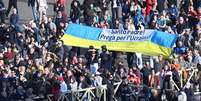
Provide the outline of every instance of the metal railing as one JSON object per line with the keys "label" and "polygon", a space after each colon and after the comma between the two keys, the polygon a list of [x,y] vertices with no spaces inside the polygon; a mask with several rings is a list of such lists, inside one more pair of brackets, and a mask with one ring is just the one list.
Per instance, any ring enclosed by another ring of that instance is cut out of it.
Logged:
{"label": "metal railing", "polygon": [[[93,101],[93,100],[98,98],[98,101],[102,100],[101,99],[101,97],[103,101],[106,101],[107,97],[106,98],[107,85],[100,85],[102,86],[93,87],[82,89],[81,89],[74,91],[70,91],[65,93],[61,93],[60,96],[57,101]],[[190,82],[190,80],[192,77],[197,75],[198,70],[196,69],[189,69],[189,70],[187,69],[186,71],[191,71],[191,73],[188,78],[187,81],[188,82]],[[180,89],[173,80],[171,81],[172,85],[176,88],[174,89],[166,89],[166,91],[180,91]],[[113,84],[114,88],[114,95],[116,94],[117,90],[118,90],[121,83],[122,82],[118,82]],[[149,87],[144,85],[138,85],[140,86],[135,85],[131,85],[132,87],[137,88],[142,88],[146,87],[150,89],[157,89],[153,87]],[[49,95],[47,96],[48,100],[48,101],[52,101],[51,97],[53,97],[53,95]],[[201,92],[195,92],[195,95],[199,95],[200,97],[201,93]],[[187,83],[183,84],[182,84],[181,88],[185,87]],[[159,88],[158,90],[160,90]]]}
{"label": "metal railing", "polygon": [[[81,89],[74,91],[69,91],[65,93],[61,93],[57,101],[86,101],[84,100],[89,101],[93,101],[93,99],[98,98],[99,100],[100,101],[100,100],[103,95],[103,101],[106,101],[106,95],[107,85],[100,85],[102,86],[93,87],[82,89]],[[114,93],[114,95],[117,91],[121,83],[122,82],[118,82],[113,84],[115,86]],[[48,96],[47,94],[47,99],[48,101],[52,101],[51,97],[55,96],[51,94],[50,94]]]}

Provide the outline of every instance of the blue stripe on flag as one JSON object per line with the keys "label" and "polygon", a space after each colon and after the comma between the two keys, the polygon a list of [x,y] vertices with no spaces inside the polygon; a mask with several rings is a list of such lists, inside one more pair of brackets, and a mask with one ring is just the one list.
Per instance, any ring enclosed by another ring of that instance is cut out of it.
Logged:
{"label": "blue stripe on flag", "polygon": [[87,26],[83,26],[76,24],[69,24],[67,29],[65,33],[68,34],[78,37],[90,40],[98,40],[98,38],[100,34],[102,31],[100,28],[89,27]]}
{"label": "blue stripe on flag", "polygon": [[155,31],[155,32],[152,37],[151,39],[151,43],[152,42],[165,47],[172,48],[177,39],[177,35],[175,34],[171,34],[164,32],[159,31]]}

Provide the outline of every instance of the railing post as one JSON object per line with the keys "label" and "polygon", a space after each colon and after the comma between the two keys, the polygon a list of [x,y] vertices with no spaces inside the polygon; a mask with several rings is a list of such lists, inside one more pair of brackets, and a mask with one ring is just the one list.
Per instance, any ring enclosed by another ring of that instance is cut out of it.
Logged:
{"label": "railing post", "polygon": [[88,101],[91,101],[90,90],[87,90],[87,95],[88,97],[87,96]]}
{"label": "railing post", "polygon": [[[70,91],[66,93],[61,93],[60,98],[59,96],[58,101],[65,101],[63,100],[72,101],[77,101],[75,100],[81,101],[85,101],[85,100],[89,101],[93,101],[93,98],[97,98],[95,97],[99,96],[101,100],[101,97],[103,97],[103,101],[107,101],[107,97],[106,93],[107,89],[107,85],[102,85],[97,87],[93,87],[82,89],[81,89],[74,91]],[[114,90],[115,94],[117,90],[118,89],[120,84],[122,83],[120,82],[116,83],[114,83],[113,86],[117,86],[115,88],[115,92]],[[94,91],[101,90],[97,92],[99,93],[95,92],[97,93],[95,95],[93,91],[96,90]],[[51,101],[50,97],[48,95],[48,100]],[[67,97],[71,97],[70,99]],[[70,94],[72,95],[69,95]]]}
{"label": "railing post", "polygon": [[70,93],[71,99],[72,101],[76,101],[75,100],[73,92]]}
{"label": "railing post", "polygon": [[182,69],[180,74],[181,80],[180,78],[181,88],[183,88],[183,69]]}
{"label": "railing post", "polygon": [[52,101],[50,97],[54,95],[49,95],[51,94],[47,95],[47,99],[48,101]]}
{"label": "railing post", "polygon": [[104,101],[106,101],[106,89],[104,89]]}
{"label": "railing post", "polygon": [[117,85],[114,90],[114,95],[115,95],[121,83],[122,82],[119,82],[114,85]]}

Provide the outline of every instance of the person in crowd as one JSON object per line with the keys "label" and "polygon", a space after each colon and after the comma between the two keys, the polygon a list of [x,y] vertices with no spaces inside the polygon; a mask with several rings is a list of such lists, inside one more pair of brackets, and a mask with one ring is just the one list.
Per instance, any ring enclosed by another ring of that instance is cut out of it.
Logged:
{"label": "person in crowd", "polygon": [[154,61],[154,65],[153,63],[154,67],[153,70],[154,68],[154,76],[155,86],[156,88],[160,88],[160,82],[161,84],[160,79],[160,72],[162,68],[162,65],[160,63],[158,58],[155,58]]}
{"label": "person in crowd", "polygon": [[99,21],[98,16],[95,16],[93,19],[92,24],[91,22],[91,27],[96,27],[97,29],[100,25]]}
{"label": "person in crowd", "polygon": [[163,85],[162,83],[163,87],[162,85],[163,89],[171,89],[172,87],[171,82],[172,78],[172,74],[171,67],[169,65],[165,65],[161,73],[162,74],[160,74],[163,79]]}
{"label": "person in crowd", "polygon": [[156,24],[156,28],[161,31],[164,31],[166,26],[167,22],[165,18],[166,17],[163,12],[166,12],[164,11],[159,15],[159,19],[158,17]]}
{"label": "person in crowd", "polygon": [[78,86],[78,90],[79,89],[87,88],[91,85],[87,83],[86,79],[87,78],[83,75],[80,76],[80,81]]}
{"label": "person in crowd", "polygon": [[[192,33],[192,35],[194,42],[198,42],[200,37],[200,35],[201,31],[200,33],[201,28],[199,24],[196,24],[195,27],[195,29]],[[192,46],[196,46],[196,43],[193,43]]]}
{"label": "person in crowd", "polygon": [[103,18],[104,19],[100,21],[100,23],[99,27],[102,28],[106,29],[110,28],[110,21],[108,17],[109,16],[104,15]]}
{"label": "person in crowd", "polygon": [[134,23],[136,30],[137,28],[137,26],[138,28],[140,24],[145,24],[144,16],[142,14],[140,10],[137,10],[135,15],[133,19],[134,19]]}
{"label": "person in crowd", "polygon": [[17,26],[19,22],[19,15],[17,13],[17,8],[16,10],[14,7],[13,12],[10,16],[10,22],[11,26],[14,26],[12,27],[17,28]]}
{"label": "person in crowd", "polygon": [[130,68],[128,72],[128,79],[129,83],[136,85],[140,85],[141,84],[141,80],[139,76],[140,75],[136,75],[138,74],[134,72],[133,68]]}
{"label": "person in crowd", "polygon": [[111,4],[112,14],[112,19],[114,22],[115,19],[119,19],[119,12],[120,0],[110,0]]}
{"label": "person in crowd", "polygon": [[176,26],[177,32],[179,34],[180,34],[184,33],[184,29],[188,28],[187,27],[186,23],[185,22],[184,17],[180,16],[179,19],[178,23],[179,22]]}
{"label": "person in crowd", "polygon": [[100,53],[100,57],[101,61],[100,67],[103,68],[110,70],[112,69],[112,58],[110,52],[108,51],[106,46],[104,45],[100,48],[102,48],[102,53]]}
{"label": "person in crowd", "polygon": [[200,64],[201,64],[201,58],[200,54],[198,50],[194,50],[193,53],[194,57],[193,55],[193,63],[197,65]]}
{"label": "person in crowd", "polygon": [[6,14],[5,16],[6,12],[6,9],[3,1],[1,0],[0,1],[0,19],[1,21],[0,22],[3,23],[5,22],[5,18]]}
{"label": "person in crowd", "polygon": [[42,16],[47,14],[47,7],[48,9],[47,1],[45,0],[38,0],[38,8],[39,16],[39,20],[41,23]]}
{"label": "person in crowd", "polygon": [[35,21],[38,22],[39,20],[38,10],[37,9],[38,5],[36,4],[38,4],[37,0],[28,0],[28,6],[31,6],[32,10],[32,14],[33,16]]}
{"label": "person in crowd", "polygon": [[54,10],[56,14],[60,11],[61,11],[63,16],[65,20],[68,20],[68,16],[66,12],[65,5],[66,5],[66,1],[64,0],[57,0],[56,4],[54,6]]}
{"label": "person in crowd", "polygon": [[109,8],[110,0],[100,0],[100,5],[99,3],[101,11],[102,11],[104,14],[106,10],[107,11]]}
{"label": "person in crowd", "polygon": [[127,0],[125,4],[123,4],[122,9],[122,21],[125,22],[125,21],[130,15],[130,4],[129,6],[128,2]]}
{"label": "person in crowd", "polygon": [[117,66],[114,74],[115,74],[115,76],[117,80],[121,80],[123,77],[127,77],[127,72],[125,67],[124,66],[123,62],[121,61],[120,61]]}
{"label": "person in crowd", "polygon": [[151,72],[152,74],[151,68],[149,62],[147,62],[141,70],[141,72],[143,76],[143,84],[149,86],[149,82],[151,78]]}
{"label": "person in crowd", "polygon": [[187,13],[188,11],[188,7],[189,7],[191,3],[190,0],[182,0],[180,4],[181,6],[181,11]]}
{"label": "person in crowd", "polygon": [[113,24],[113,29],[122,29],[123,30],[124,29],[124,25],[118,20],[120,19],[116,19],[114,25]]}
{"label": "person in crowd", "polygon": [[80,2],[77,0],[73,0],[71,3],[70,17],[73,23],[79,23],[79,19],[81,15],[81,13]]}
{"label": "person in crowd", "polygon": [[120,94],[121,98],[120,96],[120,101],[124,100],[127,101],[133,101],[131,100],[136,101],[136,97],[135,99],[133,92],[135,92],[131,90],[133,89],[130,87],[129,81],[125,78],[124,77],[122,83],[119,88],[119,92],[122,92]]}
{"label": "person in crowd", "polygon": [[33,35],[36,40],[36,43],[37,41],[40,45],[41,41],[41,36],[39,32],[39,30],[35,22],[32,22],[31,25],[31,29],[30,30],[33,34]]}
{"label": "person in crowd", "polygon": [[185,28],[185,33],[184,31],[183,35],[181,35],[178,39],[179,41],[183,41],[182,42],[186,48],[187,47],[193,46],[192,39],[193,41],[193,36],[191,34],[190,30],[186,29]]}
{"label": "person in crowd", "polygon": [[64,12],[65,7],[64,6],[64,5],[61,0],[57,0],[57,1],[54,6],[54,12],[58,13],[58,11]]}
{"label": "person in crowd", "polygon": [[153,12],[156,8],[157,2],[157,0],[146,0],[146,17],[149,21],[149,17],[151,13],[152,10]]}
{"label": "person in crowd", "polygon": [[152,17],[149,23],[149,28],[152,29],[156,29],[158,16],[158,13],[155,13]]}
{"label": "person in crowd", "polygon": [[[100,21],[101,21],[105,20],[108,24],[111,24],[112,18],[111,17],[111,13],[110,15],[109,10],[106,10],[103,16],[100,17]],[[99,16],[99,15],[98,14],[98,16]],[[108,19],[106,19],[106,18],[107,18]],[[99,21],[99,20],[98,19],[98,21]]]}
{"label": "person in crowd", "polygon": [[94,85],[95,86],[101,86],[103,81],[103,78],[101,77],[101,73],[97,71],[94,78],[94,83],[93,81]]}
{"label": "person in crowd", "polygon": [[132,18],[128,18],[126,22],[125,28],[128,30],[133,31],[136,29],[135,26],[134,22]]}
{"label": "person in crowd", "polygon": [[110,74],[112,73],[107,70],[106,69],[104,75],[103,80],[103,84],[106,84],[107,85],[107,89],[108,89],[106,92],[107,95],[106,98],[107,101],[113,101],[114,99],[114,85],[113,87],[114,79],[112,74]]}
{"label": "person in crowd", "polygon": [[[49,33],[47,34],[51,35],[55,35],[57,31],[57,27],[55,23],[54,23],[52,18],[49,18],[48,21],[47,25],[47,29]],[[47,35],[47,37],[48,37],[48,36]]]}
{"label": "person in crowd", "polygon": [[174,53],[177,54],[185,54],[187,49],[186,46],[185,48],[183,44],[180,40],[179,42],[178,40],[177,45],[174,49]]}
{"label": "person in crowd", "polygon": [[65,20],[63,16],[61,11],[58,11],[57,16],[55,18],[54,22],[58,29],[59,25],[60,26],[62,25],[60,24],[65,22]]}
{"label": "person in crowd", "polygon": [[171,4],[170,8],[168,8],[168,13],[170,14],[170,18],[173,24],[175,25],[176,23],[177,17],[178,19],[179,13],[178,8],[175,6],[177,5]]}
{"label": "person in crowd", "polygon": [[172,75],[173,79],[172,77],[173,80],[179,88],[181,87],[180,80],[181,76],[180,78],[179,72],[181,69],[181,67],[180,62],[179,64],[177,59],[174,59],[172,62],[171,66],[172,70]]}
{"label": "person in crowd", "polygon": [[[4,22],[4,17],[1,11],[5,8],[2,0],[0,0],[0,16],[1,20],[0,29],[0,82],[0,100],[4,101],[21,100],[46,100],[49,94],[54,95],[49,99],[56,101],[64,94],[70,101],[74,97],[69,97],[66,92],[73,92],[81,89],[93,87],[96,89],[106,84],[107,88],[106,93],[107,94],[106,101],[113,101],[114,99],[132,101],[137,100],[136,98],[148,100],[152,101],[161,99],[170,101],[181,100],[197,101],[194,97],[194,92],[201,90],[200,70],[201,60],[200,56],[201,46],[201,20],[200,15],[201,13],[200,0],[183,0],[179,1],[171,0],[84,0],[84,4],[76,0],[71,1],[70,22],[104,29],[127,30],[131,31],[149,29],[161,31],[172,34],[176,34],[178,36],[170,57],[165,57],[162,55],[155,57],[143,55],[139,53],[134,54],[133,52],[126,54],[122,52],[109,52],[110,46],[103,46],[99,50],[97,46],[90,46],[86,53],[84,49],[80,48],[70,47],[64,44],[60,39],[64,33],[67,26],[69,24],[65,15],[65,0],[56,0],[53,11],[57,12],[56,16],[47,17],[47,0],[28,0],[28,5],[32,7],[34,20],[23,22],[19,22],[19,18],[17,6],[17,0],[9,0],[9,5],[6,14],[8,15],[12,7],[14,7],[13,12],[8,20],[9,24]],[[193,75],[189,83],[188,80],[192,71],[198,69],[197,77]],[[116,82],[121,82],[120,86],[118,89],[114,89]],[[178,87],[181,91],[176,91],[174,87]],[[152,59],[153,57],[155,61],[145,62]],[[143,85],[143,89],[138,87]],[[121,5],[123,8],[119,11]],[[84,21],[81,20],[84,15]],[[40,15],[36,15],[38,11]],[[101,96],[96,96],[101,98]]]}
{"label": "person in crowd", "polygon": [[63,93],[67,93],[68,90],[67,85],[65,82],[63,77],[58,77],[58,79],[60,83],[60,92]]}
{"label": "person in crowd", "polygon": [[140,60],[137,54],[139,53],[135,53],[127,52],[127,59],[128,67],[131,68],[134,66],[139,66],[141,61]]}
{"label": "person in crowd", "polygon": [[98,64],[98,54],[96,50],[93,46],[89,46],[89,49],[85,55],[86,55],[87,63],[87,68],[89,68],[91,72],[91,73],[95,75],[99,67]]}
{"label": "person in crowd", "polygon": [[160,13],[164,10],[166,9],[167,2],[165,1],[167,0],[157,0],[157,9],[159,12]]}
{"label": "person in crowd", "polygon": [[94,16],[96,12],[95,11],[94,4],[93,3],[88,6],[86,4],[85,6],[83,2],[84,8],[83,14],[84,18],[84,23],[85,21],[86,25],[90,26],[93,20]]}
{"label": "person in crowd", "polygon": [[13,6],[14,9],[15,7],[18,12],[17,1],[18,0],[9,0],[8,6],[6,14],[6,16],[8,16],[10,11]]}

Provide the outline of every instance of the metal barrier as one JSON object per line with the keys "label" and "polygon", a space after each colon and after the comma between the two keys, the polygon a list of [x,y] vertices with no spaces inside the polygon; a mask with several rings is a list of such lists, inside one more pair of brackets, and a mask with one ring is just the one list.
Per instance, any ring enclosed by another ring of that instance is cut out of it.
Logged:
{"label": "metal barrier", "polygon": [[[98,98],[98,101],[100,101],[101,97],[103,100],[104,101],[106,101],[106,97],[107,85],[100,85],[102,86],[93,87],[82,89],[81,89],[74,91],[70,91],[65,93],[61,93],[60,96],[57,101],[92,101],[97,98]],[[191,78],[195,75],[196,77],[198,70],[196,69],[192,69],[188,70],[185,71],[192,71],[188,78],[187,82],[189,82]],[[176,84],[172,79],[171,82],[176,89],[165,89],[168,91],[173,91],[175,90],[180,91],[179,87]],[[113,84],[114,88],[114,95],[115,95],[121,83],[122,82],[118,82]],[[140,88],[147,87],[147,86],[142,85],[138,86],[134,85],[134,87]],[[51,97],[53,97],[53,95],[49,95],[47,96],[48,100],[48,101],[52,101]],[[199,95],[201,94],[200,92],[196,92],[195,95]],[[149,87],[148,88],[152,89],[156,89],[157,88]],[[186,85],[187,83],[185,85],[181,86],[182,88],[187,86]]]}
{"label": "metal barrier", "polygon": [[[92,101],[94,100],[92,99],[99,98],[99,101],[100,101],[100,99],[103,95],[103,101],[106,101],[106,95],[107,85],[100,85],[102,86],[93,87],[82,89],[81,89],[74,91],[70,91],[65,93],[61,93],[60,96],[57,101],[86,101],[84,100],[88,101]],[[115,95],[117,91],[121,83],[122,82],[116,82],[118,83],[114,83],[115,89],[114,88],[114,93]],[[51,94],[47,96],[47,100],[50,101],[52,101],[51,97],[53,97],[53,95]]]}

